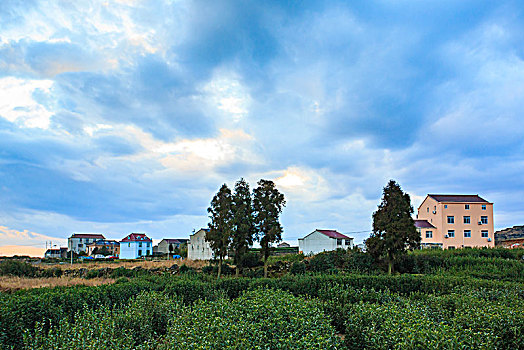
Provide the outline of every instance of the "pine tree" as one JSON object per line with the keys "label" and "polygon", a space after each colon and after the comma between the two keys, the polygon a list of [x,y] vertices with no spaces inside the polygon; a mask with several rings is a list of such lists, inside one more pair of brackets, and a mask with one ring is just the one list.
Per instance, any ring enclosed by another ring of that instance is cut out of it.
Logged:
{"label": "pine tree", "polygon": [[392,273],[395,260],[408,249],[416,249],[420,244],[421,238],[415,227],[412,215],[414,211],[411,205],[409,194],[403,192],[399,184],[391,179],[388,184],[383,190],[383,197],[377,211],[373,213],[373,231],[371,235],[365,242],[368,250],[375,258],[385,258],[388,264],[388,274]]}
{"label": "pine tree", "polygon": [[209,223],[209,230],[206,234],[206,239],[210,244],[210,246],[214,253],[215,258],[219,258],[218,275],[219,279],[221,274],[222,263],[227,254],[231,240],[232,232],[232,196],[231,191],[226,184],[223,184],[217,194],[212,198],[211,205],[208,209],[208,213],[210,214],[211,223]]}
{"label": "pine tree", "polygon": [[236,266],[236,274],[238,277],[241,260],[243,256],[247,253],[249,246],[253,244],[254,232],[252,201],[249,185],[242,177],[235,185],[232,208],[233,214],[232,238],[231,247],[234,254],[234,262]]}
{"label": "pine tree", "polygon": [[258,187],[254,189],[253,203],[254,219],[254,223],[257,237],[260,242],[262,255],[264,263],[264,277],[267,277],[267,258],[269,257],[271,249],[271,244],[281,241],[281,237],[283,229],[279,221],[279,217],[286,202],[283,194],[277,190],[273,181],[261,179],[258,183]]}

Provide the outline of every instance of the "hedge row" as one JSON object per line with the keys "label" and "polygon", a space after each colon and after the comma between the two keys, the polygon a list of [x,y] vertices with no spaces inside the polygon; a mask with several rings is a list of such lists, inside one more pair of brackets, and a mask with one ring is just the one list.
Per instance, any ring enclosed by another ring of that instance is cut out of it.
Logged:
{"label": "hedge row", "polygon": [[83,310],[75,316],[74,321],[62,320],[48,332],[44,330],[41,323],[37,323],[34,332],[24,338],[24,349],[51,349],[70,350],[88,347],[94,349],[237,349],[337,349],[341,343],[323,312],[314,302],[303,300],[283,291],[269,290],[247,291],[239,298],[232,301],[222,298],[215,301],[200,300],[191,307],[184,306],[178,298],[172,298],[156,292],[141,294],[124,307],[116,309],[102,308],[95,310]]}
{"label": "hedge row", "polygon": [[[243,291],[264,288],[278,289],[288,291],[297,296],[315,297],[326,300],[326,291],[330,288],[351,288],[357,290],[385,291],[403,296],[408,296],[417,293],[440,295],[450,294],[460,288],[472,291],[484,289],[494,292],[512,290],[522,299],[524,295],[523,284],[456,277],[440,276],[424,276],[402,275],[398,276],[344,275],[290,276],[278,279],[225,278],[218,280],[204,275],[173,276],[153,276],[136,278],[128,281],[124,278],[115,284],[93,287],[46,288],[22,291],[11,294],[0,293],[0,346],[21,344],[24,330],[32,330],[37,322],[44,320],[55,325],[62,319],[72,320],[73,315],[84,308],[95,309],[102,307],[113,307],[125,304],[129,299],[143,291],[164,291],[167,295],[178,296],[183,303],[190,304],[200,299],[217,300],[224,294],[231,299],[239,297]],[[335,320],[340,310],[336,308],[329,312]],[[352,302],[359,300],[354,298]]]}

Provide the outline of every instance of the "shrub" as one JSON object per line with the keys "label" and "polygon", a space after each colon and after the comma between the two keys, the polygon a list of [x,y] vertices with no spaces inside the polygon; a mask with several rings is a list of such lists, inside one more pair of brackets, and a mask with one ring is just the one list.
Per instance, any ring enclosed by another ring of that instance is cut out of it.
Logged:
{"label": "shrub", "polygon": [[306,272],[306,266],[304,262],[300,261],[296,262],[295,262],[291,265],[290,272],[290,273],[294,275],[305,274]]}
{"label": "shrub", "polygon": [[8,260],[0,262],[0,275],[6,275],[22,277],[32,277],[36,276],[40,272],[38,268],[28,263],[12,260]]}
{"label": "shrub", "polygon": [[246,348],[257,349],[335,349],[339,347],[340,342],[321,309],[313,302],[295,297],[286,292],[273,290],[254,290],[246,293],[237,299],[230,301],[223,299],[213,302],[200,301],[196,303],[190,311],[180,316],[171,326],[164,342],[160,345],[159,349],[242,349]]}

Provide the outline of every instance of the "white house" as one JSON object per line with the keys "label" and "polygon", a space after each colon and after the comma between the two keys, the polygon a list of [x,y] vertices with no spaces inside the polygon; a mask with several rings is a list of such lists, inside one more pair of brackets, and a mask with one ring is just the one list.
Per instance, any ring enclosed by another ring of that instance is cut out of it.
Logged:
{"label": "white house", "polygon": [[322,230],[318,229],[298,240],[299,244],[299,252],[301,252],[305,255],[313,255],[325,251],[331,251],[340,248],[345,249],[349,249],[353,247],[353,238],[351,238],[334,230]]}
{"label": "white house", "polygon": [[71,237],[68,238],[68,251],[74,251],[75,253],[86,252],[87,248],[87,244],[93,243],[98,240],[105,239],[105,237],[101,234],[77,233],[73,233]]}
{"label": "white house", "polygon": [[205,240],[206,234],[210,229],[202,228],[190,236],[188,244],[188,259],[195,260],[209,260],[213,259],[214,255],[209,242]]}
{"label": "white house", "polygon": [[120,241],[120,252],[119,259],[135,259],[143,256],[147,256],[152,255],[152,240],[143,233],[132,233]]}

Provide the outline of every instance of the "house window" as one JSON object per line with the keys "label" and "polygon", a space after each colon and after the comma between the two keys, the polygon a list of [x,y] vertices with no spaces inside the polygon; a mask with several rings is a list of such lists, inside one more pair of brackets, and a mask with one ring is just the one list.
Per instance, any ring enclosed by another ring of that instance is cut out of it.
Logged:
{"label": "house window", "polygon": [[447,209],[448,208],[447,204],[443,206],[445,207],[443,208]]}
{"label": "house window", "polygon": [[83,246],[83,244],[78,244],[78,248],[82,248]]}
{"label": "house window", "polygon": [[488,224],[488,217],[486,216],[481,216],[481,223],[484,224]]}
{"label": "house window", "polygon": [[139,242],[139,247],[142,247],[142,242]]}
{"label": "house window", "polygon": [[352,241],[348,239],[346,240],[345,241],[346,246],[350,246],[351,242]]}
{"label": "house window", "polygon": [[429,207],[427,207],[427,211],[429,214]]}
{"label": "house window", "polygon": [[465,204],[465,210],[469,210],[470,209],[470,205],[469,204]]}
{"label": "house window", "polygon": [[454,224],[454,216],[447,216],[447,223],[450,224]]}
{"label": "house window", "polygon": [[146,255],[150,255],[150,250],[147,250],[146,253]]}
{"label": "house window", "polygon": [[448,237],[453,238],[455,237],[455,231],[453,230],[448,230]]}
{"label": "house window", "polygon": [[486,206],[484,203],[482,206],[482,210],[486,210]]}
{"label": "house window", "polygon": [[342,245],[342,239],[337,239],[337,246],[340,245]]}
{"label": "house window", "polygon": [[481,233],[481,237],[484,238],[488,238],[488,231],[486,230],[482,230]]}
{"label": "house window", "polygon": [[464,224],[469,224],[471,223],[470,216],[464,216]]}
{"label": "house window", "polygon": [[426,231],[426,238],[432,238],[432,231]]}
{"label": "house window", "polygon": [[138,250],[138,256],[141,256],[142,254],[142,250]]}
{"label": "house window", "polygon": [[453,246],[448,246],[448,249],[455,249],[455,247]]}
{"label": "house window", "polygon": [[130,243],[128,243],[128,247],[130,247]]}
{"label": "house window", "polygon": [[464,237],[466,238],[470,238],[471,236],[471,230],[465,230],[464,233]]}
{"label": "house window", "polygon": [[79,242],[82,242],[82,238],[81,239],[80,237]]}

